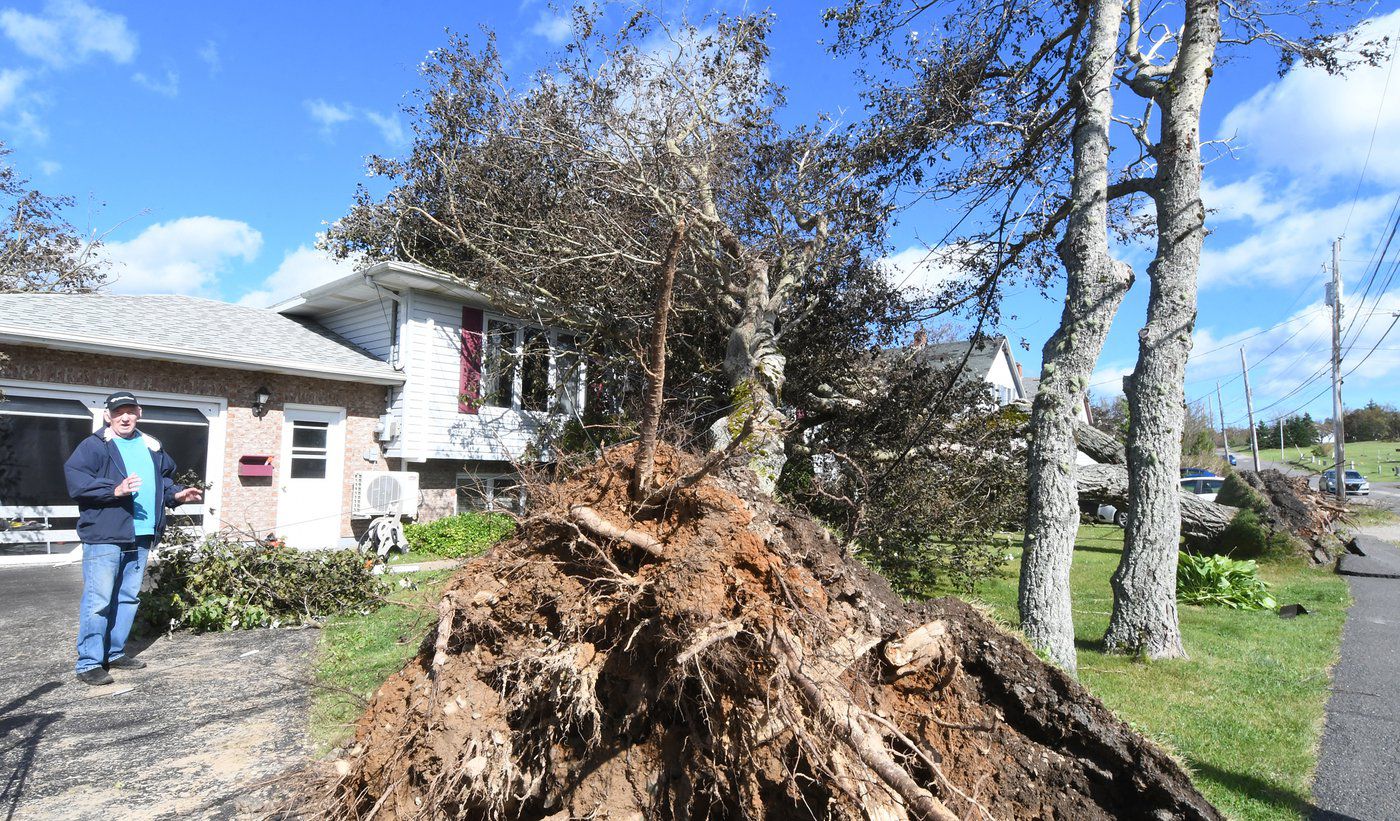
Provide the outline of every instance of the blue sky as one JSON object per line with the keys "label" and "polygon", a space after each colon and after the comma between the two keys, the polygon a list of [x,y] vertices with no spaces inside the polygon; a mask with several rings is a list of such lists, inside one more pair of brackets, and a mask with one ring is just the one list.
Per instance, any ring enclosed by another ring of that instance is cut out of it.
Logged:
{"label": "blue sky", "polygon": [[[183,293],[265,305],[345,272],[314,250],[316,234],[345,211],[368,154],[406,151],[412,131],[399,108],[418,84],[418,64],[445,41],[444,29],[471,32],[483,24],[495,29],[515,76],[528,74],[568,32],[564,21],[541,2],[428,4],[334,3],[152,4],[73,0],[0,1],[0,134],[15,152],[10,159],[44,191],[78,196],[73,222],[105,235],[121,293]],[[1400,285],[1382,268],[1363,307],[1356,301],[1400,193],[1400,76],[1391,77],[1389,64],[1336,79],[1302,68],[1279,78],[1272,54],[1256,50],[1220,67],[1208,95],[1203,138],[1233,137],[1232,150],[1207,165],[1206,205],[1212,210],[1187,398],[1205,398],[1221,380],[1229,423],[1244,417],[1238,348],[1247,350],[1257,408],[1264,419],[1303,408],[1325,418],[1332,408],[1324,379],[1308,379],[1325,365],[1329,338],[1322,286],[1332,238],[1343,235],[1342,266],[1353,324],[1345,396],[1349,407],[1373,400],[1400,405],[1400,328],[1381,339],[1400,303]],[[832,58],[821,45],[820,3],[777,2],[772,75],[789,89],[790,117],[806,120],[823,111],[858,118],[861,106],[849,63]],[[1148,288],[1143,250],[1126,249],[1139,277],[1114,326],[1094,381],[1095,394],[1110,394],[1133,364]],[[1040,348],[1059,320],[1060,303],[1023,290],[1011,298],[1001,332],[1031,347],[1017,352],[1028,372],[1038,371]],[[926,209],[905,214],[893,235],[891,270],[913,282],[937,282],[937,266],[915,264],[925,255],[918,241],[939,236],[948,214]],[[1400,34],[1394,0],[1371,14],[1370,31]]]}

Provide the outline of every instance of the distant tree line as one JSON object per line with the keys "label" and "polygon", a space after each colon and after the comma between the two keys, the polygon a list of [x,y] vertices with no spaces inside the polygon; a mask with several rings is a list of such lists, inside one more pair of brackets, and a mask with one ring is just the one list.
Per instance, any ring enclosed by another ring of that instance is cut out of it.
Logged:
{"label": "distant tree line", "polygon": [[[1282,431],[1283,444],[1285,448],[1309,448],[1319,442],[1319,434],[1317,424],[1308,413],[1283,418]],[[1260,448],[1270,448],[1278,446],[1280,427],[1278,419],[1270,421],[1260,421],[1256,428]]]}
{"label": "distant tree line", "polygon": [[1371,401],[1361,408],[1346,412],[1343,417],[1345,442],[1367,441],[1389,441],[1400,440],[1400,411],[1389,405],[1381,405]]}

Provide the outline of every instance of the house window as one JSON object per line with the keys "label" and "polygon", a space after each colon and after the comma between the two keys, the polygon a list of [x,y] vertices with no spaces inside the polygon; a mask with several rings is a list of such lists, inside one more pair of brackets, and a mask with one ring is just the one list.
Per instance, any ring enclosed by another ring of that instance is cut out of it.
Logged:
{"label": "house window", "polygon": [[575,414],[581,410],[584,378],[580,339],[575,335],[538,327],[524,325],[504,319],[488,318],[486,325],[486,341],[483,365],[483,405],[543,412]]}
{"label": "house window", "polygon": [[83,439],[92,433],[94,428],[93,413],[81,402],[74,400],[9,395],[0,405],[0,506],[42,507],[47,506],[70,506],[74,504],[67,491],[63,468],[65,462]]}
{"label": "house window", "polygon": [[525,501],[524,489],[519,484],[518,477],[512,474],[490,474],[464,473],[457,476],[456,512],[507,510],[517,513],[523,513]]}

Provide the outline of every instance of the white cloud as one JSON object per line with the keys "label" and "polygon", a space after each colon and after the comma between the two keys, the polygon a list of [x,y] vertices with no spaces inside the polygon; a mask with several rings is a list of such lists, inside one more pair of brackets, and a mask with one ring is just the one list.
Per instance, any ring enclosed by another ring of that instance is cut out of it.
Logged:
{"label": "white cloud", "polygon": [[61,170],[62,166],[59,162],[47,160],[44,160],[39,163],[40,171],[47,176],[52,176]]}
{"label": "white cloud", "polygon": [[[1229,112],[1223,120],[1219,135],[1222,139],[1238,134],[1238,147],[1261,165],[1323,180],[1340,177],[1356,180],[1365,164],[1367,178],[1382,185],[1400,182],[1400,142],[1393,138],[1400,129],[1400,77],[1391,77],[1387,88],[1388,65],[1356,67],[1344,76],[1333,76],[1318,68],[1295,66],[1281,79],[1267,86]],[[1361,24],[1361,37],[1395,36],[1400,28],[1400,10]],[[1366,158],[1374,129],[1376,136],[1368,163]]]}
{"label": "white cloud", "polygon": [[211,40],[199,49],[197,53],[200,59],[205,63],[208,68],[210,75],[217,75],[221,70],[221,57],[218,45],[215,41]]}
{"label": "white cloud", "polygon": [[48,0],[41,15],[27,14],[12,8],[0,10],[0,29],[21,52],[54,67],[62,67],[83,62],[95,55],[104,55],[120,64],[130,63],[138,49],[137,36],[127,28],[125,17],[77,0]]}
{"label": "white cloud", "polygon": [[218,276],[235,260],[251,261],[258,255],[263,241],[260,233],[245,222],[208,216],[195,216],[154,224],[129,241],[108,243],[104,248],[114,263],[112,291],[123,293],[154,293],[209,294],[214,292]]}
{"label": "white cloud", "polygon": [[256,307],[267,307],[300,293],[354,272],[355,264],[348,260],[335,259],[313,247],[303,245],[286,255],[277,269],[262,282],[258,289],[247,293],[238,299],[238,304]]}
{"label": "white cloud", "polygon": [[1280,189],[1276,195],[1266,191],[1267,180],[1254,177],[1244,182],[1203,190],[1203,200],[1208,207],[1222,210],[1208,219],[1208,225],[1236,222],[1239,228],[1229,234],[1240,238],[1230,244],[1224,232],[1208,236],[1202,255],[1199,279],[1201,288],[1240,285],[1290,287],[1308,278],[1319,277],[1320,266],[1330,259],[1330,239],[1346,233],[1348,248],[1370,249],[1394,202],[1390,193],[1358,200],[1354,208],[1349,198],[1330,205],[1317,205],[1299,193]]}
{"label": "white cloud", "polygon": [[34,144],[42,144],[46,142],[49,136],[47,128],[43,125],[32,110],[20,110],[13,121],[5,124],[6,130],[24,140]]}
{"label": "white cloud", "polygon": [[20,89],[28,78],[27,72],[16,69],[5,69],[0,71],[0,112],[2,112],[17,100],[20,94]]}
{"label": "white cloud", "polygon": [[560,14],[550,10],[545,10],[540,13],[538,20],[530,29],[530,33],[542,37],[554,45],[561,45],[572,35],[572,22],[568,15]]}
{"label": "white cloud", "polygon": [[957,265],[954,250],[949,248],[928,249],[920,246],[913,246],[881,260],[878,264],[898,289],[933,293],[937,293],[961,277],[960,269]]}
{"label": "white cloud", "polygon": [[407,139],[405,131],[397,116],[393,115],[384,115],[373,111],[365,110],[362,115],[370,122],[379,129],[384,140],[392,146],[401,147],[407,144]]}
{"label": "white cloud", "polygon": [[142,72],[138,72],[133,75],[132,80],[144,88],[167,97],[173,98],[179,95],[179,74],[172,70],[167,70],[163,79],[154,79]]}
{"label": "white cloud", "polygon": [[340,125],[361,118],[375,127],[385,142],[396,148],[406,145],[408,141],[407,134],[403,126],[396,114],[382,114],[376,111],[356,107],[350,104],[334,104],[320,98],[306,101],[305,106],[310,116],[321,128],[323,134],[329,135]]}
{"label": "white cloud", "polygon": [[354,118],[354,109],[349,106],[338,106],[321,99],[307,100],[305,106],[312,119],[320,125],[323,130],[329,130],[342,123],[350,121]]}

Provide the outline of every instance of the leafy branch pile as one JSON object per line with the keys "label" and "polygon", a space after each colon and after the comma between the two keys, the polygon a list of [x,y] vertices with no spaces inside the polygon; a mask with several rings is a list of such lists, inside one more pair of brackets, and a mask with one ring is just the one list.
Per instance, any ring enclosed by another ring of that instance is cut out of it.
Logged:
{"label": "leafy branch pile", "polygon": [[348,550],[302,552],[285,546],[243,544],[216,537],[197,545],[179,546],[161,551],[159,563],[152,566],[153,589],[142,593],[140,614],[154,630],[189,629],[202,632],[296,625],[315,621],[330,614],[365,611],[377,606],[383,584],[359,552]]}
{"label": "leafy branch pile", "polygon": [[1273,609],[1277,604],[1268,591],[1268,585],[1257,576],[1257,563],[1252,560],[1234,560],[1222,555],[1198,555],[1183,553],[1179,558],[1177,580],[1177,597],[1182,603],[1250,610]]}
{"label": "leafy branch pile", "polygon": [[498,513],[463,513],[426,523],[405,525],[404,534],[413,550],[426,552],[449,558],[467,557],[479,555],[492,545],[513,533],[515,528],[514,521],[510,516]]}

